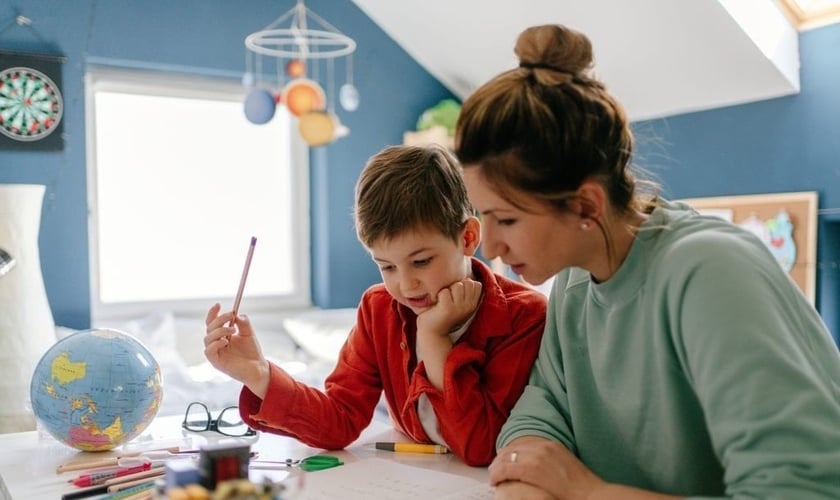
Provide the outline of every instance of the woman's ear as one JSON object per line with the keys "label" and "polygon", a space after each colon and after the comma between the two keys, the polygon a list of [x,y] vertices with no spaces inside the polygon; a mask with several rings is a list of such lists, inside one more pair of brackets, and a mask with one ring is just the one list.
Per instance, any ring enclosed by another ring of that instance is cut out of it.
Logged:
{"label": "woman's ear", "polygon": [[480,243],[481,237],[479,220],[475,217],[469,217],[466,222],[462,235],[464,244],[464,254],[468,256],[474,255]]}
{"label": "woman's ear", "polygon": [[585,180],[577,190],[576,195],[569,205],[573,213],[577,214],[581,219],[594,220],[601,220],[604,214],[607,210],[608,198],[603,186],[600,183],[593,180]]}

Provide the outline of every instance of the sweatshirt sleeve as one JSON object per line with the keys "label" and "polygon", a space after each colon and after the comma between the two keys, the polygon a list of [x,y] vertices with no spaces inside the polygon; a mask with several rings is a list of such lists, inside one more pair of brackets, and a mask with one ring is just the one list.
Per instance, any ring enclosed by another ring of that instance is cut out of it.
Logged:
{"label": "sweatshirt sleeve", "polygon": [[269,386],[264,400],[261,400],[245,387],[240,394],[240,412],[244,421],[257,430],[293,437],[309,446],[326,449],[341,449],[353,442],[370,423],[381,393],[382,387],[372,348],[362,325],[356,324],[341,350],[337,364],[332,373],[326,378],[324,391],[299,382],[275,365],[271,365]]}
{"label": "sweatshirt sleeve", "polygon": [[727,495],[736,498],[840,498],[840,360],[836,346],[818,315],[771,257],[757,259],[755,250],[742,245],[705,240],[706,248],[695,249],[694,258],[674,263],[673,272],[682,275],[667,292],[668,310],[682,312],[672,319],[675,350],[701,402],[715,451],[725,471],[724,479]]}
{"label": "sweatshirt sleeve", "polygon": [[426,394],[436,413],[441,434],[449,447],[469,465],[480,466],[489,464],[495,455],[495,441],[499,431],[525,385],[532,362],[536,355],[545,320],[545,298],[529,289],[511,298],[510,317],[505,320],[512,328],[504,335],[489,339],[485,347],[466,342],[459,342],[454,345],[444,365],[444,391],[439,391],[428,381],[422,362],[416,367],[409,390],[409,400],[415,403],[421,394]]}
{"label": "sweatshirt sleeve", "polygon": [[565,288],[571,272],[566,270],[558,274],[554,282],[546,315],[545,332],[542,337],[538,355],[533,365],[528,382],[498,436],[496,444],[498,449],[521,436],[537,436],[563,443],[566,447],[575,452],[574,439],[570,424],[571,421],[560,337],[557,333],[558,329],[558,311],[562,309],[565,296]]}

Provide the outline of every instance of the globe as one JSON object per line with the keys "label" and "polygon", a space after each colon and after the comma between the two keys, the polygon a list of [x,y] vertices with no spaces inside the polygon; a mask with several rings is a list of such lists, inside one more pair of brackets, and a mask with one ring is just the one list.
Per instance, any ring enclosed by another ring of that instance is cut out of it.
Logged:
{"label": "globe", "polygon": [[83,451],[103,451],[112,449],[136,437],[146,429],[156,415],[162,400],[162,378],[159,364],[142,343],[128,333],[111,329],[92,329],[72,333],[51,346],[36,365],[30,386],[30,395],[33,412],[39,424],[60,442]]}

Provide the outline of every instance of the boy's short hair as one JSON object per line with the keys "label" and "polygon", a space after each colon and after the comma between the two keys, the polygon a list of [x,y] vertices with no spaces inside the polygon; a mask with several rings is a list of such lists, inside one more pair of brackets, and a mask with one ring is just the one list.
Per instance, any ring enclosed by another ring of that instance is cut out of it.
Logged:
{"label": "boy's short hair", "polygon": [[448,152],[440,146],[392,146],[384,149],[369,159],[356,183],[354,216],[358,240],[368,248],[381,239],[388,240],[404,232],[417,229],[437,230],[452,240],[456,240],[466,221],[473,213],[457,160]]}

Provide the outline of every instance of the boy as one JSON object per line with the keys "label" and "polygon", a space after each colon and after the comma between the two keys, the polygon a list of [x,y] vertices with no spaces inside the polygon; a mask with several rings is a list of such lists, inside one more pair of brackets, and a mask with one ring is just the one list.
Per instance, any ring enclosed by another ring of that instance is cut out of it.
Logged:
{"label": "boy", "polygon": [[393,146],[370,158],[357,183],[354,215],[358,237],[380,269],[383,281],[365,291],[358,308],[357,320],[322,391],[299,382],[263,357],[247,316],[238,316],[235,327],[227,327],[233,313],[220,314],[219,303],[210,308],[206,320],[205,355],[213,366],[244,384],[239,407],[243,420],[255,429],[293,437],[310,446],[338,450],[352,443],[369,424],[383,390],[394,427],[416,441],[444,445],[470,465],[485,466],[495,457],[495,438],[526,383],[539,346],[545,319],[546,300],[539,292],[496,274],[474,256],[480,242],[480,224],[471,209],[459,167],[451,155],[441,148]]}

